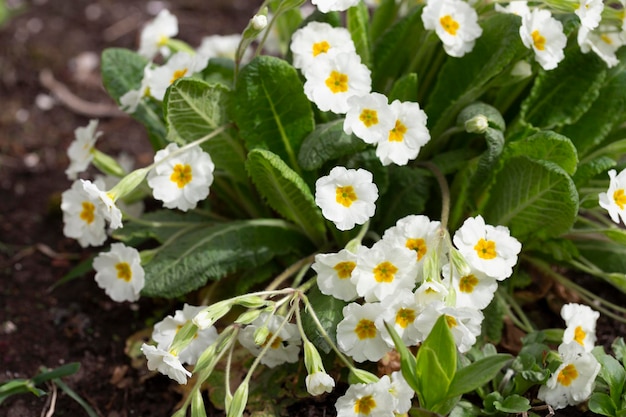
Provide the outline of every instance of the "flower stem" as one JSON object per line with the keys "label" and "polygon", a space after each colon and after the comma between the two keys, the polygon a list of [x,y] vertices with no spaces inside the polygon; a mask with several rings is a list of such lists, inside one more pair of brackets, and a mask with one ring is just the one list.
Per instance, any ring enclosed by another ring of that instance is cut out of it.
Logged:
{"label": "flower stem", "polygon": [[440,221],[442,229],[447,229],[450,211],[450,192],[448,184],[443,174],[437,165],[429,161],[419,161],[418,164],[430,170],[436,179],[440,188],[442,201],[441,217]]}

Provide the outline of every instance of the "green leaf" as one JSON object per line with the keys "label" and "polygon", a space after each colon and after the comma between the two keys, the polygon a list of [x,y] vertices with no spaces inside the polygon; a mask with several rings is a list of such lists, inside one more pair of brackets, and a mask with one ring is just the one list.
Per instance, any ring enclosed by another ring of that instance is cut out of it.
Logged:
{"label": "green leaf", "polygon": [[[607,172],[611,168],[613,168],[616,164],[615,160],[606,156],[601,156],[586,162],[579,164],[576,172],[573,178],[576,185],[579,189],[587,185],[590,180],[597,175]],[[594,194],[594,201],[597,205],[597,194]]]}
{"label": "green leaf", "polygon": [[[336,343],[336,329],[337,325],[343,318],[343,309],[347,303],[333,297],[322,294],[316,285],[306,294],[321,324],[333,343]],[[331,352],[331,347],[325,339],[308,312],[305,309],[302,318],[303,326],[306,334],[315,346],[327,354]]]}
{"label": "green leaf", "polygon": [[325,241],[325,222],[310,190],[302,178],[275,154],[266,150],[256,149],[249,152],[246,167],[248,172],[258,191],[267,201],[270,206],[285,218],[293,222],[300,227],[313,242],[318,246],[322,245]]}
{"label": "green leaf", "polygon": [[403,76],[395,81],[390,92],[388,96],[389,102],[393,102],[395,100],[417,102],[418,100],[418,75],[415,73],[410,73]]}
{"label": "green leaf", "polygon": [[576,218],[578,210],[578,195],[571,177],[557,165],[550,162],[532,160],[524,156],[517,156],[506,160],[503,168],[496,177],[495,182],[490,192],[490,197],[484,211],[486,221],[490,224],[509,226],[512,235],[523,241],[530,236],[549,237],[556,237],[570,230]]}
{"label": "green leaf", "polygon": [[363,64],[369,67],[371,59],[370,44],[368,29],[369,29],[369,14],[367,5],[363,2],[358,2],[357,5],[349,8],[346,13],[346,17],[347,27],[351,35],[357,53],[360,57]]}
{"label": "green leaf", "polygon": [[450,385],[455,376],[457,364],[457,355],[456,346],[451,332],[448,326],[447,321],[448,316],[442,314],[436,322],[431,331],[420,347],[416,356],[416,375],[418,379],[421,392],[417,393],[420,398],[420,405],[425,409],[434,411],[436,405],[452,395],[448,395]]}
{"label": "green leaf", "polygon": [[601,415],[612,417],[616,417],[616,406],[612,399],[606,394],[601,392],[594,392],[591,396],[588,401],[588,406],[590,410],[594,413]]}
{"label": "green leaf", "polygon": [[[178,80],[168,88],[164,101],[165,115],[169,130],[170,137],[174,137],[182,145],[189,143],[206,136],[230,121],[226,111],[231,99],[231,91],[226,87],[220,84],[209,84],[199,79],[186,77]],[[233,137],[234,133],[225,132],[209,140],[202,145],[203,149],[210,154],[217,168],[226,171],[238,182],[245,183],[247,179],[243,166],[245,159],[245,151],[241,143]]]}
{"label": "green leaf", "polygon": [[575,241],[577,247],[582,257],[586,259],[597,266],[599,270],[604,271],[602,278],[624,293],[626,293],[626,246],[612,242],[607,242],[595,240],[585,240],[583,241]]}
{"label": "green leaf", "polygon": [[291,225],[281,220],[267,219],[257,219],[253,220],[237,221],[202,228],[198,228],[177,238],[172,244],[160,248],[149,263],[144,267],[146,280],[142,295],[171,298],[183,295],[204,285],[209,279],[217,280],[234,271],[252,268],[265,263],[276,256],[293,252],[307,252],[311,250],[302,234]]}
{"label": "green leaf", "polygon": [[36,386],[44,382],[64,377],[75,374],[80,368],[80,363],[76,362],[72,362],[58,367],[54,369],[49,370],[45,370],[40,373],[31,379]]}
{"label": "green leaf", "polygon": [[457,126],[464,127],[466,122],[478,116],[484,116],[487,120],[490,127],[503,132],[506,128],[506,124],[500,112],[494,107],[488,104],[481,102],[475,102],[464,108],[457,117]]}
{"label": "green leaf", "polygon": [[278,58],[267,56],[259,56],[243,68],[237,80],[232,109],[232,115],[248,148],[252,149],[259,148],[269,150],[277,154],[294,169],[299,170],[296,158],[303,140],[314,128],[313,112],[309,101],[304,93],[303,86],[296,70],[286,62]]}
{"label": "green leaf", "polygon": [[502,401],[494,401],[494,405],[497,410],[501,411],[506,413],[517,414],[523,413],[531,409],[530,401],[526,398],[516,394],[504,398]]}
{"label": "green leaf", "polygon": [[417,364],[416,359],[410,351],[393,326],[389,325],[387,322],[383,322],[388,332],[394,343],[396,349],[400,355],[401,359],[401,368],[402,374],[408,385],[420,396],[422,391],[422,386],[417,374]]}
{"label": "green leaf", "polygon": [[501,369],[512,357],[510,354],[495,354],[497,355],[487,356],[460,369],[456,372],[447,392],[448,397],[452,397],[465,394],[473,391],[479,388],[494,379]]}
{"label": "green leaf", "polygon": [[448,128],[452,125],[460,110],[478,98],[486,89],[490,81],[503,72],[505,68],[522,58],[527,52],[519,37],[519,17],[511,14],[496,14],[484,21],[482,25],[483,35],[477,40],[472,52],[458,59],[447,59],[440,72],[435,86],[428,99],[425,110],[429,117],[429,122],[431,137],[436,139]]}
{"label": "green leaf", "polygon": [[381,0],[378,6],[374,10],[372,16],[370,28],[370,39],[378,39],[384,32],[388,28],[392,25],[397,15],[398,9],[399,8],[395,0]]}
{"label": "green leaf", "polygon": [[528,96],[522,104],[520,115],[524,122],[543,129],[550,129],[567,124],[575,123],[590,107],[598,96],[606,76],[606,64],[594,54],[583,54],[577,45],[566,50],[564,59],[556,69],[548,71],[540,71]]}
{"label": "green leaf", "polygon": [[325,162],[336,159],[348,155],[352,155],[366,148],[367,144],[355,136],[346,134],[343,130],[343,119],[339,119],[331,122],[317,125],[314,131],[309,134],[304,140],[300,149],[298,156],[298,160],[301,167],[305,170],[313,170],[321,167]]}
{"label": "green leaf", "polygon": [[601,365],[599,376],[606,381],[610,391],[610,396],[616,404],[620,403],[626,381],[626,371],[621,363],[613,357],[605,353],[602,346],[595,348],[591,351]]}
{"label": "green leaf", "polygon": [[213,222],[209,222],[207,218],[193,212],[182,213],[172,210],[163,209],[143,214],[141,220],[137,222],[132,220],[123,227],[113,231],[114,238],[123,242],[129,242],[133,240],[138,240],[143,241],[152,238],[162,243],[169,239],[174,235],[184,233],[198,228],[210,226]]}
{"label": "green leaf", "polygon": [[524,155],[531,159],[549,161],[558,165],[568,174],[573,175],[576,171],[578,163],[578,157],[576,149],[569,138],[551,131],[542,131],[529,137],[509,143],[507,150],[511,155],[516,156]]}
{"label": "green leaf", "polygon": [[200,73],[201,78],[206,82],[210,84],[219,83],[227,87],[232,87],[234,78],[234,61],[229,58],[214,57],[209,59],[207,66]]}
{"label": "green leaf", "polygon": [[[140,87],[143,76],[143,71],[148,61],[135,52],[127,49],[117,48],[108,48],[103,51],[101,58],[101,69],[103,85],[114,100],[119,103],[120,97],[129,91],[137,89]],[[154,104],[147,100],[142,100],[133,116],[145,125],[148,131],[151,143],[154,149],[160,149],[166,146],[166,129],[162,119],[160,106]]]}
{"label": "green leaf", "polygon": [[482,333],[490,343],[500,343],[504,326],[504,318],[506,311],[505,307],[502,304],[499,297],[494,297],[490,304],[484,309],[484,319],[482,325]]}

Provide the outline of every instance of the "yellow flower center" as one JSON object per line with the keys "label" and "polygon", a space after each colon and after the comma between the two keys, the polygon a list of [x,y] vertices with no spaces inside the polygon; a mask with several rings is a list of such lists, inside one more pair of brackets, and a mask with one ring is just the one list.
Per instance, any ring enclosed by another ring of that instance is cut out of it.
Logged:
{"label": "yellow flower center", "polygon": [[538,30],[536,30],[531,33],[531,38],[532,36],[534,46],[537,50],[542,51],[545,49],[545,45],[546,41],[545,37],[542,36]]}
{"label": "yellow flower center", "polygon": [[166,45],[169,39],[167,36],[161,35],[157,43],[158,46],[162,46]]}
{"label": "yellow flower center", "polygon": [[445,315],[445,320],[448,327],[451,328],[455,327],[458,325],[457,321],[454,317],[447,315]]}
{"label": "yellow flower center", "polygon": [[314,43],[312,48],[313,50],[313,56],[316,56],[322,53],[327,53],[330,48],[330,44],[326,41],[322,41],[320,42]]}
{"label": "yellow flower center", "polygon": [[576,368],[574,364],[569,364],[562,369],[559,373],[557,377],[557,382],[564,386],[568,386],[578,377],[578,373]]}
{"label": "yellow flower center", "polygon": [[584,346],[584,340],[586,336],[586,332],[583,330],[581,326],[577,326],[575,329],[574,334],[574,340],[579,344]]}
{"label": "yellow flower center", "polygon": [[408,238],[405,245],[408,249],[413,250],[416,252],[418,261],[422,259],[423,257],[427,252],[427,246],[425,240],[420,238],[414,239]]}
{"label": "yellow flower center", "polygon": [[478,242],[474,247],[474,249],[477,253],[480,258],[487,260],[493,259],[497,256],[495,246],[495,242],[481,238]]}
{"label": "yellow flower center", "polygon": [[180,164],[176,164],[170,177],[171,181],[177,184],[178,188],[182,188],[188,184],[192,179],[192,169],[190,165],[186,164],[184,165]]}
{"label": "yellow flower center", "polygon": [[338,277],[341,279],[347,279],[351,277],[352,272],[356,266],[356,263],[351,261],[346,261],[336,264],[333,268],[337,273]]}
{"label": "yellow flower center", "polygon": [[171,81],[170,79],[170,84],[171,84],[180,78],[184,77],[188,70],[187,68],[180,70],[176,70],[173,75]]}
{"label": "yellow flower center", "polygon": [[354,409],[354,413],[358,415],[358,414],[369,415],[376,407],[376,403],[374,398],[370,395],[360,398],[355,401]]}
{"label": "yellow flower center", "polygon": [[404,134],[407,132],[407,128],[400,120],[396,120],[394,128],[393,128],[389,131],[388,140],[390,142],[402,142],[404,138]]}
{"label": "yellow flower center", "polygon": [[602,34],[600,37],[602,41],[609,45],[612,45],[613,43],[612,39],[607,35],[606,34]]}
{"label": "yellow flower center", "polygon": [[347,74],[340,73],[337,71],[333,70],[330,75],[325,81],[326,85],[334,94],[338,93],[342,93],[348,91],[348,78]]}
{"label": "yellow flower center", "polygon": [[363,109],[359,117],[360,121],[368,128],[379,123],[376,110],[368,109]]}
{"label": "yellow flower center", "polygon": [[475,275],[471,274],[469,275],[463,276],[460,280],[460,291],[466,293],[471,293],[473,292],[476,285],[477,285],[479,281]]}
{"label": "yellow flower center", "polygon": [[416,318],[415,310],[406,308],[402,308],[396,313],[395,323],[402,328],[406,328],[409,324],[413,323]]}
{"label": "yellow flower center", "polygon": [[356,201],[358,198],[352,186],[345,186],[341,187],[336,187],[336,202],[346,207],[350,207],[354,201]]}
{"label": "yellow flower center", "polygon": [[625,205],[626,205],[626,196],[624,190],[625,189],[617,189],[613,194],[613,198],[615,202],[621,210],[623,210]]}
{"label": "yellow flower center", "polygon": [[440,23],[444,30],[451,35],[456,36],[457,30],[458,30],[460,26],[458,22],[451,17],[450,15],[447,15],[440,18]]}
{"label": "yellow flower center", "polygon": [[354,330],[360,340],[375,338],[377,333],[377,330],[373,321],[366,319],[361,319],[357,324]]}
{"label": "yellow flower center", "polygon": [[83,209],[80,214],[80,218],[88,224],[90,224],[94,221],[95,217],[94,210],[95,212],[95,207],[93,203],[87,201],[83,201],[82,203],[82,207]]}
{"label": "yellow flower center", "polygon": [[[274,349],[278,349],[282,344],[282,340],[281,338],[277,336],[272,342],[270,346],[270,348]],[[270,340],[271,340],[274,335],[272,332],[269,332],[266,338],[264,343],[261,346],[261,348],[265,347]]]}
{"label": "yellow flower center", "polygon": [[373,271],[375,280],[380,283],[384,282],[385,283],[389,283],[393,281],[396,273],[397,273],[398,269],[395,265],[388,261],[384,261],[376,266]]}
{"label": "yellow flower center", "polygon": [[132,272],[130,266],[127,262],[120,262],[115,265],[115,267],[117,271],[117,278],[123,280],[127,282],[130,282],[132,278]]}

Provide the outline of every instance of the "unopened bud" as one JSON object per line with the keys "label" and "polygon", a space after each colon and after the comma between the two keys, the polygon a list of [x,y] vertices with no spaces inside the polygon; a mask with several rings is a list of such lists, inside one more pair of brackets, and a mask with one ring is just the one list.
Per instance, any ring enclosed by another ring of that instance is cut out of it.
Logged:
{"label": "unopened bud", "polygon": [[257,328],[254,333],[254,341],[257,346],[263,346],[265,343],[270,333],[270,332],[267,326],[262,326],[258,328]]}
{"label": "unopened bud", "polygon": [[362,370],[357,368],[352,368],[349,377],[351,383],[362,383],[375,383],[379,381],[379,378],[375,375],[367,371]]}
{"label": "unopened bud", "polygon": [[485,132],[489,126],[489,122],[487,117],[483,115],[478,115],[466,121],[464,126],[466,131],[469,133],[477,133],[481,134]]}
{"label": "unopened bud", "polygon": [[229,300],[225,300],[214,304],[199,312],[192,320],[195,325],[200,329],[205,329],[210,327],[214,325],[217,320],[218,320],[229,312],[232,306],[232,302]]}
{"label": "unopened bud", "polygon": [[241,417],[245,409],[247,402],[249,389],[246,379],[241,385],[237,388],[229,405],[227,408],[227,417]]}
{"label": "unopened bud", "polygon": [[255,15],[251,20],[251,24],[254,29],[258,31],[261,31],[265,29],[267,25],[268,21],[267,20],[267,16],[263,15]]}
{"label": "unopened bud", "polygon": [[242,324],[246,325],[251,323],[258,318],[263,311],[264,310],[250,310],[241,314],[235,321],[235,323]]}

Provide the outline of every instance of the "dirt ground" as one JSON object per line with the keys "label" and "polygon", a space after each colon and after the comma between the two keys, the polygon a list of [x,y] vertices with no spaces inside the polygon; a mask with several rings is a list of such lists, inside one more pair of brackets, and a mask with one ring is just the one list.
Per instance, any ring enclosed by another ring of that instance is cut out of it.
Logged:
{"label": "dirt ground", "polygon": [[[63,237],[59,195],[71,185],[63,172],[69,163],[65,152],[74,135],[74,128],[84,126],[99,110],[109,115],[100,118],[99,130],[104,133],[98,142],[98,148],[115,156],[123,151],[133,156],[139,165],[146,165],[153,158],[143,127],[126,116],[114,114],[115,107],[101,87],[97,58],[106,46],[137,48],[137,35],[142,24],[153,17],[161,7],[168,7],[179,19],[180,38],[196,46],[203,35],[239,33],[261,0],[183,0],[170,2],[137,0],[52,0],[8,1],[22,11],[0,29],[0,285],[0,383],[16,378],[28,378],[36,374],[41,366],[53,368],[67,362],[80,362],[81,370],[64,380],[103,417],[152,416],[169,416],[181,397],[170,380],[160,375],[152,375],[144,368],[135,369],[125,351],[125,340],[172,311],[170,304],[159,300],[141,300],[137,303],[114,304],[95,284],[91,274],[58,288],[51,288],[70,268],[94,252],[81,249],[75,241]],[[0,406],[0,417],[61,416],[84,416],[84,410],[60,391],[52,405],[52,395],[39,398],[29,395],[15,396]],[[62,104],[41,82],[40,75],[46,70],[79,97],[98,106],[79,105],[72,109]],[[334,397],[320,401],[306,401],[290,408],[288,414],[308,417],[334,415]],[[603,319],[599,329],[600,343],[608,344],[617,335],[626,335],[626,327]],[[583,415],[580,410],[572,409],[562,415]]]}

